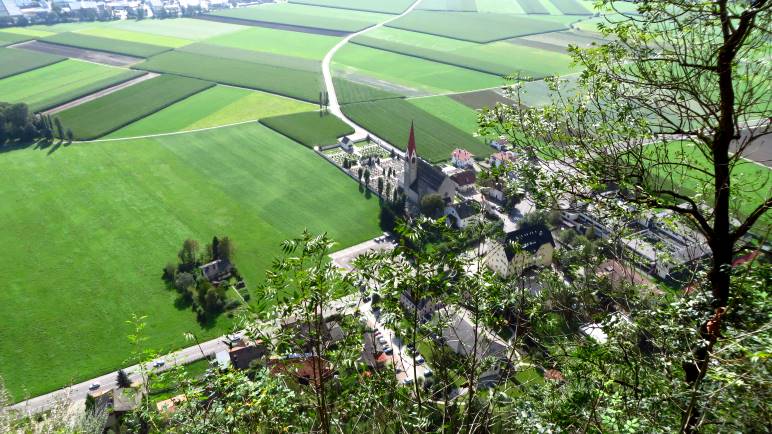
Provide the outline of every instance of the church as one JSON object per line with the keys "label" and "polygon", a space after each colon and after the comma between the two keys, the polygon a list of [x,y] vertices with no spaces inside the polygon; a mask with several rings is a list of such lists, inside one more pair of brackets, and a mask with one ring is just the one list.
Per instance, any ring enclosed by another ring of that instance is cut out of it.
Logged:
{"label": "church", "polygon": [[455,182],[440,169],[422,159],[417,156],[414,127],[411,123],[407,151],[405,157],[402,187],[409,202],[420,204],[421,199],[428,194],[439,194],[449,204],[455,195],[457,186]]}

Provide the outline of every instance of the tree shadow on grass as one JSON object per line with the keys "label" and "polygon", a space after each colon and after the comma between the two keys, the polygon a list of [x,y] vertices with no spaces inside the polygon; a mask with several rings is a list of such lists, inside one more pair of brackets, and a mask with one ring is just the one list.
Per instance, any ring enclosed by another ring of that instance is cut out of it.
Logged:
{"label": "tree shadow on grass", "polygon": [[70,144],[63,141],[51,140],[37,140],[39,141],[27,142],[9,142],[4,144],[0,144],[0,154],[7,153],[30,148],[34,150],[47,151],[47,156],[52,154],[63,146],[67,146]]}

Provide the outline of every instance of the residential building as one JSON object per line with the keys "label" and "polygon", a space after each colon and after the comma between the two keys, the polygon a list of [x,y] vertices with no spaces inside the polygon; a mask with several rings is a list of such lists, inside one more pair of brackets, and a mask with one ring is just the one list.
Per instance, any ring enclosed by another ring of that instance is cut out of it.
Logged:
{"label": "residential building", "polygon": [[269,352],[267,347],[261,343],[257,343],[256,345],[245,345],[235,346],[228,351],[228,355],[232,366],[236,369],[242,370],[250,368],[253,361],[261,359],[268,355]]}
{"label": "residential building", "polygon": [[474,155],[470,152],[466,150],[457,148],[453,151],[451,155],[452,157],[451,161],[454,166],[460,168],[472,168],[474,161]]}
{"label": "residential building", "polygon": [[349,153],[353,152],[353,142],[346,136],[343,137],[338,140],[338,143],[343,150]]}
{"label": "residential building", "polygon": [[505,137],[501,137],[491,141],[490,144],[492,147],[500,151],[506,151],[510,148],[510,144],[509,140]]}
{"label": "residential building", "polygon": [[230,277],[232,272],[233,268],[230,262],[226,260],[215,260],[199,267],[205,278],[214,284],[218,284],[222,281]]}
{"label": "residential building", "polygon": [[464,194],[475,194],[476,172],[473,170],[458,170],[450,175],[451,180],[456,183],[457,187],[457,192]]}
{"label": "residential building", "polygon": [[445,210],[444,215],[448,217],[448,224],[451,224],[460,229],[463,229],[477,222],[481,222],[485,219],[483,214],[481,214],[481,207],[479,203],[473,200],[469,200],[448,206]]}
{"label": "residential building", "polygon": [[503,164],[508,163],[513,163],[516,161],[516,157],[514,153],[510,151],[502,151],[491,155],[489,159],[489,164],[493,167],[499,167]]}
{"label": "residential building", "polygon": [[542,225],[531,227],[524,227],[516,231],[508,233],[503,242],[493,242],[491,248],[484,259],[485,264],[493,271],[503,277],[522,274],[528,268],[541,266],[545,267],[551,265],[555,243],[551,233],[547,227]]}
{"label": "residential building", "polygon": [[[471,318],[471,314],[465,309],[458,307],[450,307],[441,312],[439,319],[448,325],[442,329],[442,341],[455,353],[461,356],[466,357],[474,354],[481,361],[488,358],[493,358],[497,361],[491,364],[490,368],[479,377],[480,388],[489,387],[497,382],[509,359],[509,353],[507,343],[483,325],[476,325]],[[442,318],[443,314],[447,317]]]}
{"label": "residential building", "polygon": [[411,124],[409,137],[409,141],[405,158],[405,169],[403,175],[402,186],[408,200],[417,205],[425,195],[432,194],[438,194],[448,202],[455,196],[456,190],[456,184],[440,169],[417,157],[414,128]]}
{"label": "residential building", "polygon": [[618,289],[626,285],[631,285],[639,289],[647,294],[659,295],[663,294],[661,290],[641,273],[637,269],[634,264],[624,263],[613,259],[609,259],[597,267],[596,271],[596,275],[608,279],[612,289]]}

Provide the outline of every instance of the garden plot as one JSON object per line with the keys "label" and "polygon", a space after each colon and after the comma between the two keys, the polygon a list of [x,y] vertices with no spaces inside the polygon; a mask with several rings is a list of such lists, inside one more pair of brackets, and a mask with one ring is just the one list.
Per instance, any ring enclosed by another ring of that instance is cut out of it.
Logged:
{"label": "garden plot", "polygon": [[307,147],[322,146],[333,144],[337,142],[338,138],[354,133],[353,128],[346,124],[337,117],[333,115],[320,112],[308,112],[273,117],[263,118],[259,122],[275,131],[284,135]]}
{"label": "garden plot", "polygon": [[61,33],[41,39],[43,42],[111,53],[143,58],[154,56],[170,49],[169,47],[119,40],[76,33]]}
{"label": "garden plot", "polygon": [[268,65],[240,60],[209,56],[187,52],[173,51],[156,56],[137,66],[138,68],[156,72],[174,74],[259,90],[265,91],[306,101],[318,103],[319,95],[323,88],[320,70],[316,72],[273,65]]}
{"label": "garden plot", "polygon": [[343,11],[330,8],[319,7],[296,4],[267,4],[263,5],[217,11],[211,14],[213,16],[240,19],[250,21],[272,23],[303,28],[328,30],[342,32],[356,32],[389,18],[391,15],[357,11]]}
{"label": "garden plot", "polygon": [[342,108],[347,116],[379,137],[404,150],[406,146],[411,122],[415,127],[417,151],[420,156],[431,162],[439,162],[448,160],[453,149],[461,147],[468,150],[478,156],[490,155],[493,151],[483,141],[472,136],[472,132],[466,132],[404,100],[397,99],[347,105]]}
{"label": "garden plot", "polygon": [[22,73],[59,62],[64,61],[65,57],[14,48],[4,48],[0,47],[0,78],[7,77]]}
{"label": "garden plot", "polygon": [[214,85],[213,83],[183,77],[171,76],[159,76],[77,106],[61,112],[56,115],[66,129],[71,129],[76,138],[84,140],[96,139],[120,128]]}
{"label": "garden plot", "polygon": [[409,14],[388,24],[387,26],[407,30],[474,42],[483,43],[523,36],[567,29],[571,19],[550,19],[538,17],[487,13],[459,12],[414,11]]}
{"label": "garden plot", "polygon": [[5,102],[23,102],[27,104],[32,112],[42,111],[63,104],[81,97],[132,79],[144,73],[68,59],[57,63],[0,80],[0,97]]}

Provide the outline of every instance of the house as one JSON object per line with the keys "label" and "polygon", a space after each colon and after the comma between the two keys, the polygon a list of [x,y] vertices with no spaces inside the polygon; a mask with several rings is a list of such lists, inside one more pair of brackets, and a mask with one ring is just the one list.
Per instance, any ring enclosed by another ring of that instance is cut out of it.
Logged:
{"label": "house", "polygon": [[372,369],[377,370],[382,369],[390,358],[383,352],[382,345],[377,340],[373,331],[366,331],[363,335],[363,351],[360,360]]}
{"label": "house", "polygon": [[215,359],[218,365],[221,370],[227,370],[231,365],[231,361],[230,356],[228,350],[223,350],[215,353]]}
{"label": "house", "polygon": [[322,336],[317,336],[316,333],[312,333],[309,324],[294,317],[290,317],[281,321],[281,327],[288,331],[288,335],[292,336],[292,344],[298,346],[297,348],[290,348],[290,350],[301,350],[309,354],[314,352],[317,342],[324,348],[329,348],[333,347],[339,342],[345,339],[345,335],[341,327],[336,321],[328,319],[325,324],[322,330]]}
{"label": "house", "polygon": [[235,346],[228,351],[228,355],[232,366],[236,369],[248,369],[253,361],[264,358],[269,352],[267,347],[259,342],[255,345],[245,345]]}
{"label": "house", "polygon": [[418,314],[419,318],[426,321],[430,320],[433,314],[438,310],[442,308],[442,305],[436,303],[430,298],[426,298],[416,301],[407,290],[400,294],[400,303],[408,312],[412,312],[416,309],[418,309]]}
{"label": "house", "polygon": [[450,201],[456,192],[456,184],[440,169],[417,157],[414,128],[412,124],[409,135],[409,141],[405,158],[405,168],[401,185],[409,201],[417,205],[425,195],[432,194],[438,194],[447,201]]}
{"label": "house", "polygon": [[475,325],[468,310],[458,307],[452,307],[444,310],[441,316],[445,316],[442,321],[446,324],[442,331],[442,341],[455,353],[466,358],[474,353],[478,360],[482,361],[491,358],[495,359],[489,368],[480,375],[480,387],[488,387],[498,381],[502,370],[508,361],[508,347],[506,342],[482,325]]}
{"label": "house", "polygon": [[555,243],[551,233],[547,227],[542,225],[531,227],[524,227],[516,231],[507,234],[503,243],[494,243],[484,259],[485,264],[493,271],[505,278],[513,274],[520,274],[528,268],[540,266],[548,266],[552,263],[552,259]]}
{"label": "house", "polygon": [[491,141],[490,144],[492,147],[500,151],[506,151],[510,148],[510,143],[506,137],[501,137]]}
{"label": "house", "polygon": [[624,264],[616,260],[610,259],[599,265],[595,272],[597,276],[608,279],[612,289],[618,289],[626,285],[631,285],[649,294],[662,295],[663,293],[660,289],[638,271],[634,265],[630,264]]}
{"label": "house", "polygon": [[458,171],[450,175],[451,180],[456,183],[458,191],[464,193],[473,193],[475,189],[476,177],[475,171],[471,170],[461,170],[463,171]]}
{"label": "house", "polygon": [[480,222],[484,221],[484,217],[481,213],[481,208],[478,202],[471,200],[466,201],[451,205],[445,209],[444,215],[448,217],[448,224],[452,224],[459,229],[463,229],[476,222]]}
{"label": "house", "polygon": [[505,197],[502,186],[499,185],[494,187],[485,187],[481,188],[481,193],[488,199],[498,203],[502,203],[505,201]]}
{"label": "house", "polygon": [[453,151],[451,155],[452,157],[451,161],[454,166],[460,168],[468,168],[472,167],[474,162],[474,158],[473,154],[466,150],[457,148]]}
{"label": "house", "polygon": [[0,17],[17,17],[22,15],[22,12],[18,5],[17,5],[15,0],[0,0]]}
{"label": "house", "polygon": [[493,167],[499,167],[503,164],[508,163],[514,163],[516,159],[515,154],[510,151],[502,151],[491,155],[489,159],[489,164]]}
{"label": "house", "polygon": [[168,416],[174,414],[177,410],[183,403],[187,401],[187,398],[185,394],[180,394],[169,399],[157,402],[156,404],[157,410],[160,413]]}
{"label": "house", "polygon": [[225,260],[219,260],[219,259],[203,265],[199,267],[205,278],[215,285],[230,277],[233,269],[233,267],[229,261]]}
{"label": "house", "polygon": [[268,361],[268,365],[273,374],[284,374],[294,376],[300,384],[311,384],[319,386],[323,380],[327,380],[331,378],[335,375],[335,371],[332,365],[327,361],[320,357],[305,352],[305,354],[293,354],[283,357],[273,357]]}
{"label": "house", "polygon": [[353,142],[346,136],[343,137],[338,140],[338,143],[343,150],[349,153],[353,152]]}

